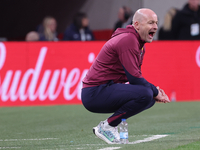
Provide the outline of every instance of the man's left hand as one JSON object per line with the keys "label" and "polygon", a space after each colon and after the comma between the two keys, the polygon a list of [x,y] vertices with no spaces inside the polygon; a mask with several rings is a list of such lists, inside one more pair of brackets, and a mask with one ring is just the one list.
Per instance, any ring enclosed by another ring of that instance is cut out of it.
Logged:
{"label": "man's left hand", "polygon": [[170,101],[168,97],[165,93],[164,90],[160,89],[158,86],[156,87],[161,95],[162,95],[161,98],[157,99],[156,100],[155,98],[156,102],[165,103],[169,103]]}

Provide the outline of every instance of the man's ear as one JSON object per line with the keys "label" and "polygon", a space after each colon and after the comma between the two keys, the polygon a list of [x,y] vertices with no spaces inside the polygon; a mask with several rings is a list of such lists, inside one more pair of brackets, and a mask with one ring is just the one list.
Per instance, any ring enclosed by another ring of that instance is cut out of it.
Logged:
{"label": "man's ear", "polygon": [[139,22],[135,21],[137,22],[134,22],[134,26],[137,31],[139,30]]}

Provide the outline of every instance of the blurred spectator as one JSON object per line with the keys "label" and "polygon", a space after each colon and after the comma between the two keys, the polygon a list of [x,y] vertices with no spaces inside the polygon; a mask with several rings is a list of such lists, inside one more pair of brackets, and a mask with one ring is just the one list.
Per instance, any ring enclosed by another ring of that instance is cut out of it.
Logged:
{"label": "blurred spectator", "polygon": [[43,41],[58,41],[56,29],[57,29],[57,23],[55,19],[55,18],[48,16],[49,17],[45,17],[43,21],[43,25],[40,29],[39,35],[40,33],[40,39],[38,40]]}
{"label": "blurred spectator", "polygon": [[30,32],[26,34],[25,41],[38,41],[39,39],[39,34],[38,33],[34,31],[30,31]]}
{"label": "blurred spectator", "polygon": [[126,26],[132,24],[132,19],[133,13],[131,9],[128,7],[124,6],[120,8],[119,9],[118,14],[118,18],[119,20],[115,23],[114,30],[114,31],[118,28],[126,28]]}
{"label": "blurred spectator", "polygon": [[89,41],[94,40],[94,37],[92,32],[89,28],[88,26],[89,24],[89,19],[88,19],[86,14],[81,12],[76,14],[73,20],[73,23],[68,27],[64,33],[64,37],[63,40],[72,41]]}
{"label": "blurred spectator", "polygon": [[177,13],[174,18],[172,22],[172,30],[173,36],[174,36],[176,40],[199,40],[200,38],[200,26],[199,28],[200,22],[200,8],[199,4],[200,0],[188,0],[188,2],[184,7],[184,8]]}
{"label": "blurred spectator", "polygon": [[170,9],[169,9],[165,15],[164,19],[164,23],[162,27],[160,29],[158,35],[158,39],[161,40],[172,40],[174,39],[171,31],[172,21],[172,20],[178,11],[179,10],[173,7]]}
{"label": "blurred spectator", "polygon": [[7,41],[7,38],[5,37],[0,37],[0,41],[2,42]]}

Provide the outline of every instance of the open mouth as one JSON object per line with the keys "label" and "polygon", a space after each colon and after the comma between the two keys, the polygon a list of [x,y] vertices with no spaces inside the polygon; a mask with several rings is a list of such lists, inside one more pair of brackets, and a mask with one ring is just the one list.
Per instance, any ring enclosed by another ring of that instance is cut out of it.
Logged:
{"label": "open mouth", "polygon": [[155,32],[151,32],[153,31],[149,32],[149,35],[152,39],[155,34]]}

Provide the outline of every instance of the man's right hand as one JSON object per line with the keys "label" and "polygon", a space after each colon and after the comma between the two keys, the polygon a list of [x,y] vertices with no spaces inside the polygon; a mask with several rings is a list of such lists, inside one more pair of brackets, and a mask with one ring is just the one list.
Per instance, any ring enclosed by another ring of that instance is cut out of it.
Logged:
{"label": "man's right hand", "polygon": [[158,95],[155,97],[153,98],[157,101],[155,102],[168,103],[170,102],[170,101],[168,97],[165,93],[164,90],[160,89],[158,86],[156,87],[158,90]]}

